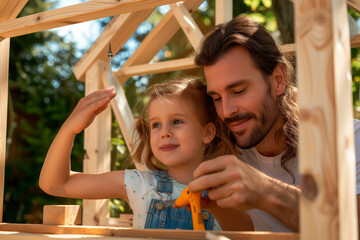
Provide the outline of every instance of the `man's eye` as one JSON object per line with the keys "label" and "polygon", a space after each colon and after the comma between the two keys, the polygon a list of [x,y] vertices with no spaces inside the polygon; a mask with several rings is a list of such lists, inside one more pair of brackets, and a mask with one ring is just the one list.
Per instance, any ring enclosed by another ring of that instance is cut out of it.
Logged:
{"label": "man's eye", "polygon": [[173,122],[173,124],[180,124],[184,122],[178,119],[175,119]]}
{"label": "man's eye", "polygon": [[160,123],[153,123],[152,126],[152,128],[156,128],[160,127]]}
{"label": "man's eye", "polygon": [[213,97],[213,101],[216,102],[220,101],[221,99],[221,97]]}
{"label": "man's eye", "polygon": [[246,88],[238,91],[234,91],[235,96],[236,95],[239,95],[245,92]]}

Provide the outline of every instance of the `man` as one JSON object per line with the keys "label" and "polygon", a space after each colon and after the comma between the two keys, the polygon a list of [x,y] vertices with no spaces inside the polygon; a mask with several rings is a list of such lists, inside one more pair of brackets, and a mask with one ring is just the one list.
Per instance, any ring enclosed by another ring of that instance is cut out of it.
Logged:
{"label": "man", "polygon": [[213,98],[219,117],[224,121],[233,136],[241,152],[240,156],[224,156],[208,161],[203,162],[194,172],[194,181],[189,184],[190,191],[198,191],[204,189],[208,189],[209,198],[215,201],[219,207],[247,210],[254,223],[255,230],[272,231],[299,231],[299,203],[301,176],[298,171],[298,160],[296,155],[298,138],[298,107],[296,101],[296,89],[293,85],[293,68],[287,59],[279,50],[274,41],[264,27],[245,16],[240,16],[227,23],[219,25],[205,37],[202,47],[195,60],[196,64],[203,67],[207,83],[208,94]]}

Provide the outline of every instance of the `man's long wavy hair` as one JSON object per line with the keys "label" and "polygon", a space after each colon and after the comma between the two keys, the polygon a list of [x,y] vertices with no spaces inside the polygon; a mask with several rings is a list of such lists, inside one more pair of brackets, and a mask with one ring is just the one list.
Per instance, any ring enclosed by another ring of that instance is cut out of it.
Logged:
{"label": "man's long wavy hair", "polygon": [[174,99],[178,99],[182,104],[191,121],[194,121],[199,128],[202,129],[210,122],[214,123],[216,127],[216,134],[214,138],[204,149],[204,160],[208,160],[215,157],[228,154],[236,154],[237,152],[224,124],[217,115],[216,110],[211,97],[206,94],[206,86],[199,80],[187,78],[182,78],[153,85],[148,91],[149,100],[136,122],[136,130],[138,134],[138,138],[135,141],[133,155],[134,161],[138,163],[145,163],[148,169],[153,170],[162,170],[166,169],[166,166],[162,165],[155,157],[151,149],[150,142],[151,131],[148,120],[148,110],[150,105],[155,98],[165,102]]}
{"label": "man's long wavy hair", "polygon": [[286,150],[281,160],[281,167],[285,169],[295,180],[294,175],[291,170],[287,167],[288,161],[297,154],[298,140],[298,128],[299,114],[298,105],[296,100],[297,96],[297,88],[295,87],[294,68],[286,56],[280,51],[272,37],[264,27],[247,16],[242,15],[235,18],[227,23],[218,25],[210,32],[204,38],[201,49],[195,59],[195,63],[199,66],[210,66],[214,64],[226,53],[231,49],[238,46],[248,50],[255,65],[261,71],[270,91],[271,85],[269,81],[269,77],[273,72],[276,66],[281,65],[285,71],[286,85],[284,93],[280,97],[278,102],[279,108],[285,120],[284,126],[277,135],[285,134],[286,140]]}

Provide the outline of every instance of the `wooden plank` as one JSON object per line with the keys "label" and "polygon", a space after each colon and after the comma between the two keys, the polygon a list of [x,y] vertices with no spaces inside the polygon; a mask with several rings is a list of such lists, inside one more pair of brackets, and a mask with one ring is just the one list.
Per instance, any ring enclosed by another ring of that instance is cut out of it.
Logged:
{"label": "wooden plank", "polygon": [[358,13],[360,14],[360,1],[358,0],[347,0],[347,2],[348,6]]}
{"label": "wooden plank", "polygon": [[77,225],[81,224],[81,209],[80,205],[45,205],[43,208],[43,224],[62,225]]}
{"label": "wooden plank", "polygon": [[[295,55],[296,53],[296,44],[294,43],[290,43],[292,44],[288,44],[280,45],[279,47],[282,52],[287,54],[288,55]],[[351,48],[356,48],[360,47],[360,34],[357,35],[357,36],[350,41],[350,44]]]}
{"label": "wooden plank", "polygon": [[35,14],[0,23],[0,38],[8,38],[46,30],[97,19],[147,9],[152,9],[159,6],[176,2],[180,0],[129,0],[125,1],[111,0],[93,0],[61,8]]}
{"label": "wooden plank", "polygon": [[[129,238],[125,237],[115,237],[107,236],[109,237],[99,236],[90,235],[70,234],[34,234],[28,233],[10,232],[1,232],[0,230],[0,240],[17,240],[21,239],[22,240],[52,240],[56,239],[77,240],[81,239],[92,240],[129,240]],[[133,240],[148,240],[148,238],[130,238]],[[154,240],[158,240],[156,239],[151,239]]]}
{"label": "wooden plank", "polygon": [[[114,101],[113,99],[110,103],[116,118],[129,151],[131,153],[133,149],[134,144],[133,139],[138,137],[135,131],[135,120],[122,87],[115,76],[113,76],[113,83],[115,90],[117,94]],[[97,63],[100,67],[102,72],[101,77],[102,84],[106,87],[110,87],[110,68],[109,64],[102,60],[98,60]],[[136,169],[141,170],[145,170],[145,166],[142,164],[135,163]]]}
{"label": "wooden plank", "polygon": [[[126,229],[111,227],[67,226],[57,226],[33,224],[20,224],[0,223],[0,231],[16,231],[24,233],[49,234],[78,234],[93,235],[135,238],[143,238],[174,239],[190,239],[194,240],[201,239],[206,239],[206,231],[180,230],[174,230],[162,229],[160,232],[159,229]],[[210,231],[210,232],[227,237],[234,240],[298,240],[300,236],[296,233],[282,233],[260,232],[250,232],[220,231]]]}
{"label": "wooden plank", "polygon": [[[6,137],[7,121],[8,99],[8,90],[9,62],[10,39],[5,39],[2,41],[0,41],[0,222],[2,222],[4,187],[5,166],[6,150]],[[27,0],[17,1],[12,1],[4,0],[0,2],[0,21],[2,21],[14,18],[18,15],[27,2]]]}
{"label": "wooden plank", "polygon": [[299,130],[299,141],[300,171],[304,176],[302,188],[303,192],[300,203],[300,219],[301,239],[331,239],[352,240],[357,239],[357,223],[355,193],[355,164],[352,113],[350,61],[349,32],[347,21],[346,2],[333,0],[324,1],[320,0],[299,0],[294,2],[295,6],[296,40],[297,46],[297,66],[299,93],[300,119]]}
{"label": "wooden plank", "polygon": [[148,9],[144,10],[120,15],[114,17],[107,25],[99,37],[91,47],[76,64],[73,69],[73,71],[77,79],[84,81],[84,76],[87,69],[98,59],[107,60],[108,56],[107,54],[108,50],[108,43],[111,42],[112,50],[115,55],[132,35],[136,30],[141,23],[153,12],[153,9]]}
{"label": "wooden plank", "polygon": [[279,47],[282,52],[286,54],[292,56],[290,55],[295,55],[296,51],[296,44],[292,43],[293,44],[288,44],[280,45]]}
{"label": "wooden plank", "polygon": [[[86,157],[84,160],[84,173],[101,173],[111,171],[110,149],[111,129],[111,109],[108,108],[97,116],[91,125],[85,129],[84,140],[84,148],[86,151]],[[83,225],[103,225],[102,220],[108,217],[109,213],[109,200],[106,199],[102,200],[83,200]],[[98,63],[94,63],[86,73],[85,88],[85,96],[95,91],[104,88],[100,80],[102,75],[101,68]]]}
{"label": "wooden plank", "polygon": [[184,58],[180,59],[170,60],[162,62],[155,63],[149,64],[143,64],[134,66],[126,67],[121,68],[118,72],[114,74],[119,77],[126,76],[126,78],[136,75],[143,75],[148,74],[161,73],[175,71],[179,70],[192,69],[197,67],[194,63],[194,57],[187,57],[189,58]]}
{"label": "wooden plank", "polygon": [[360,34],[359,34],[351,40],[351,48],[356,48],[360,47]]}
{"label": "wooden plank", "polygon": [[125,228],[132,228],[133,226],[133,214],[127,214],[121,213],[119,217],[118,218],[114,217],[111,217],[107,219],[108,221],[107,226],[111,226]]}
{"label": "wooden plank", "polygon": [[201,31],[189,12],[183,3],[173,3],[175,4],[170,4],[171,8],[171,9],[174,13],[174,15],[183,31],[190,42],[195,51],[199,48],[203,35]]}
{"label": "wooden plank", "polygon": [[0,3],[0,22],[16,18],[28,1],[29,0],[19,0],[15,1],[11,0],[2,0]]}
{"label": "wooden plank", "polygon": [[230,21],[233,17],[233,4],[232,0],[216,0],[215,3],[215,25]]}
{"label": "wooden plank", "polygon": [[[169,11],[157,25],[153,29],[142,42],[142,43],[138,48],[132,55],[125,63],[122,67],[126,67],[134,65],[149,63],[152,59],[164,46],[174,35],[178,31],[180,27],[172,11]],[[193,0],[191,1],[186,1],[185,5],[189,12],[192,13],[200,6],[203,0]],[[119,77],[118,80],[120,84],[124,84],[128,78],[126,77]]]}
{"label": "wooden plank", "polygon": [[8,97],[8,83],[9,63],[9,59],[10,39],[6,39],[0,42],[0,222],[2,222],[3,205],[4,187],[5,166],[6,150],[6,139],[7,119]]}

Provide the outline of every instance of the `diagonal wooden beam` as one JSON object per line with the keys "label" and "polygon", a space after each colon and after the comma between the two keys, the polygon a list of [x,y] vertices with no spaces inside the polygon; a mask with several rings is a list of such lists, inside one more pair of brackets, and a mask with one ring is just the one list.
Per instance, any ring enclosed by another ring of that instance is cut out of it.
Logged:
{"label": "diagonal wooden beam", "polygon": [[[169,11],[157,25],[153,29],[147,36],[139,47],[125,63],[123,67],[147,63],[151,61],[152,59],[164,46],[174,35],[178,31],[180,27],[174,15],[173,11]],[[186,7],[191,14],[200,6],[203,0],[192,0],[190,1],[186,1],[185,4]],[[123,76],[118,78],[119,82],[123,85],[129,77]]]}
{"label": "diagonal wooden beam", "polygon": [[110,41],[112,46],[112,50],[115,55],[132,35],[136,30],[141,23],[146,20],[148,16],[152,13],[154,9],[153,8],[144,10],[130,13],[128,13],[116,16],[109,22],[99,37],[91,47],[76,64],[73,69],[73,71],[77,79],[83,81],[86,70],[98,59],[107,60],[108,44]]}
{"label": "diagonal wooden beam", "polygon": [[347,2],[348,6],[358,13],[360,13],[360,0],[347,0]]}
{"label": "diagonal wooden beam", "polygon": [[162,5],[178,2],[180,0],[125,0],[121,1],[115,0],[93,0],[62,8],[39,13],[0,23],[0,37],[3,39],[27,34],[50,29],[69,25],[92,20],[126,13],[144,10],[145,9],[150,9]]}
{"label": "diagonal wooden beam", "polygon": [[[131,155],[133,154],[134,144],[136,144],[135,139],[138,139],[138,135],[135,129],[135,119],[133,115],[125,94],[122,87],[114,75],[113,83],[116,93],[116,97],[110,103],[114,114],[120,128],[126,144],[129,151]],[[105,62],[101,60],[98,60],[98,64],[102,66],[102,75],[101,79],[103,84],[105,88],[110,87],[109,65]],[[146,170],[145,164],[134,163],[137,170]]]}
{"label": "diagonal wooden beam", "polygon": [[203,35],[201,31],[194,20],[189,12],[186,8],[183,3],[173,3],[175,4],[171,4],[170,3],[171,9],[174,13],[175,17],[186,36],[192,45],[195,51],[197,51],[197,50],[200,45]]}
{"label": "diagonal wooden beam", "polygon": [[1,1],[0,2],[0,22],[16,18],[28,1],[29,0],[20,0],[16,1],[10,0],[3,0]]}

